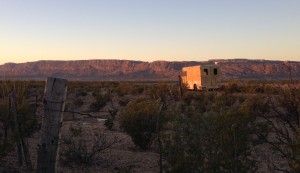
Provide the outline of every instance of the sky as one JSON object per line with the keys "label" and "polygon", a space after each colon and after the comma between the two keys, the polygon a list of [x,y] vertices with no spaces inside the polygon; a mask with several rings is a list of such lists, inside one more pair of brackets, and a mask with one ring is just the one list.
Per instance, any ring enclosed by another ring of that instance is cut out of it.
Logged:
{"label": "sky", "polygon": [[282,60],[300,61],[300,0],[0,0],[0,64],[11,62],[17,63],[41,60],[117,59],[139,60],[146,61],[164,60],[169,61],[204,61],[210,59],[222,59],[236,58]]}

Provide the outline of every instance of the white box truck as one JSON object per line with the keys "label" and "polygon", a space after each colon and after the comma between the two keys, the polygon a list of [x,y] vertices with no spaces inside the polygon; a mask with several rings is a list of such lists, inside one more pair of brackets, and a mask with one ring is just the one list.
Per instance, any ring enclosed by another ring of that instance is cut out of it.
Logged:
{"label": "white box truck", "polygon": [[221,82],[221,78],[220,67],[217,65],[198,65],[200,66],[196,66],[186,67],[182,68],[183,74],[182,78],[182,82],[186,85],[187,85],[188,89],[193,90],[207,90],[219,88],[222,86]]}

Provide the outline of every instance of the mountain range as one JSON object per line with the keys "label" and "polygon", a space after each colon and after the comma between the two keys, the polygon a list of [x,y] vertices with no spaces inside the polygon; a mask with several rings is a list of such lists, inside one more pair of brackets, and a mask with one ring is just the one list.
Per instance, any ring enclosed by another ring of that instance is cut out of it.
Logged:
{"label": "mountain range", "polygon": [[212,59],[214,60],[202,61],[158,61],[150,62],[126,60],[87,60],[65,61],[53,61],[47,60],[23,63],[7,63],[0,66],[0,79],[6,79],[10,78],[19,79],[23,79],[42,80],[49,76],[63,78],[71,80],[152,80],[177,80],[178,76],[181,72],[182,67],[200,65],[213,64],[217,64],[221,67],[222,76],[226,79],[263,79],[276,80],[287,79],[291,76],[295,79],[300,79],[300,62],[294,61],[282,61],[260,60],[236,59]]}

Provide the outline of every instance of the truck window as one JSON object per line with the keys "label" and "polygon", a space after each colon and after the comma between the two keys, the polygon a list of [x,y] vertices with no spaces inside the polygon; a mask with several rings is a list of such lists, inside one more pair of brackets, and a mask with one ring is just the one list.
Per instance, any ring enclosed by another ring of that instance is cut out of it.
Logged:
{"label": "truck window", "polygon": [[218,73],[217,68],[214,68],[214,75],[217,75]]}
{"label": "truck window", "polygon": [[204,69],[204,74],[207,75],[208,75],[208,69]]}

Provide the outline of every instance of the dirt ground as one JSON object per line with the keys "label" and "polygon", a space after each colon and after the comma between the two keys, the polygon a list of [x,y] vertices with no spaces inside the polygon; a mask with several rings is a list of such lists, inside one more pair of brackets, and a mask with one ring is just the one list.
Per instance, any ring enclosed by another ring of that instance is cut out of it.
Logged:
{"label": "dirt ground", "polygon": [[129,136],[123,132],[107,130],[103,122],[99,122],[92,119],[88,119],[83,121],[75,122],[73,121],[64,123],[62,129],[62,138],[68,133],[68,129],[70,125],[76,125],[81,127],[86,140],[88,140],[93,137],[94,133],[102,133],[109,137],[115,137],[120,141],[114,145],[110,148],[99,154],[99,158],[96,159],[93,164],[86,167],[80,167],[74,166],[73,168],[60,164],[58,168],[58,172],[114,172],[147,172],[149,173],[154,172],[158,172],[158,154],[153,151],[141,151],[135,147]]}

